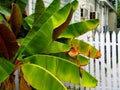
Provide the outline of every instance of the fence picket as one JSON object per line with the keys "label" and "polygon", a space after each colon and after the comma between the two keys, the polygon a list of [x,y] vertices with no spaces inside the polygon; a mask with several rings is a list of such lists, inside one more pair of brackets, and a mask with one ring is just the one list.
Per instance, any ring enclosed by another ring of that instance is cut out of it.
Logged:
{"label": "fence picket", "polygon": [[107,68],[106,70],[107,74],[107,78],[106,76],[107,82],[107,86],[109,90],[111,89],[111,59],[110,52],[111,54],[110,50],[111,52],[110,47],[110,33],[108,31],[106,34],[106,49],[105,54],[106,52],[106,59],[105,57]]}
{"label": "fence picket", "polygon": [[[97,80],[100,81],[100,67],[99,60],[96,59],[94,62],[96,63],[94,63],[95,65],[94,69],[95,67],[95,75]],[[99,51],[99,36],[97,32],[95,34],[95,49],[96,47]],[[99,84],[100,84],[98,81],[98,86],[97,85],[96,90],[99,90],[99,86],[98,88]]]}
{"label": "fence picket", "polygon": [[100,46],[100,50],[102,55],[100,60],[101,62],[101,69],[100,76],[101,74],[101,79],[100,84],[101,82],[101,88],[105,88],[106,86],[106,80],[105,76],[106,78],[105,68],[106,64],[105,63],[105,58],[104,60],[105,56],[105,51],[104,53],[105,47],[105,36],[103,32],[100,34],[100,43],[101,41]]}
{"label": "fence picket", "polygon": [[112,61],[111,59],[112,65],[112,84],[115,90],[116,90],[117,86],[117,78],[116,80],[117,76],[116,70],[117,72],[116,65],[117,65],[116,60],[116,33],[114,31],[112,34]]}
{"label": "fence picket", "polygon": [[119,77],[118,82],[119,86],[118,86],[120,89],[120,31],[118,34],[118,77],[119,75],[118,79]]}

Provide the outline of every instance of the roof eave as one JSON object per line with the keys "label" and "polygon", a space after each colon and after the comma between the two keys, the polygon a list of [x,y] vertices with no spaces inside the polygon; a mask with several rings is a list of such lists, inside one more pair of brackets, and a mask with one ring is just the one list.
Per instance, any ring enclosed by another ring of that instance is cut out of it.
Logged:
{"label": "roof eave", "polygon": [[116,12],[116,11],[112,4],[107,0],[99,0],[102,2],[106,3],[112,10]]}

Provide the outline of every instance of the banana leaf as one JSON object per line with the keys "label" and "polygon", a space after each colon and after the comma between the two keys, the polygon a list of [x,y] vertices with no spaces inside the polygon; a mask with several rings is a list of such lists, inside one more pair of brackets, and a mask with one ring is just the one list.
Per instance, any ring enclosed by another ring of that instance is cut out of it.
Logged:
{"label": "banana leaf", "polygon": [[15,4],[16,2],[18,4],[20,8],[22,13],[24,13],[27,3],[28,5],[28,0],[15,0]]}
{"label": "banana leaf", "polygon": [[54,75],[44,68],[40,66],[33,64],[23,64],[22,66],[22,70],[25,80],[33,87],[38,90],[51,90],[49,89],[53,90],[51,89],[58,90],[67,90],[67,88],[61,83],[59,79],[57,79]]}
{"label": "banana leaf", "polygon": [[92,88],[96,86],[97,86],[97,82],[98,82],[94,77],[84,70],[85,69],[80,68],[80,73],[82,78],[81,81],[81,86],[86,86],[90,88]]}
{"label": "banana leaf", "polygon": [[2,23],[6,22],[3,16],[0,14],[0,23]]}
{"label": "banana leaf", "polygon": [[38,18],[39,17],[40,17],[45,10],[45,6],[43,0],[37,0],[36,3],[35,8],[35,12],[34,23]]}
{"label": "banana leaf", "polygon": [[19,48],[17,41],[16,43],[16,39],[14,35],[5,24],[0,24],[0,49],[1,53],[0,54],[1,54],[7,59],[12,59],[16,53],[18,49],[18,46]]}
{"label": "banana leaf", "polygon": [[58,57],[47,55],[35,55],[28,57],[24,59],[23,58],[23,62],[27,63],[27,62],[39,65],[39,66],[43,67],[49,71],[61,80],[68,82],[70,82],[74,84],[80,85],[80,76],[79,67],[73,63],[69,61]]}
{"label": "banana leaf", "polygon": [[13,31],[16,37],[17,37],[18,33],[20,30],[22,22],[22,14],[20,9],[18,5],[14,3],[13,5],[12,3],[12,11],[10,19],[10,24]]}
{"label": "banana leaf", "polygon": [[98,26],[99,22],[99,20],[97,19],[92,20],[83,21],[75,23],[74,23],[68,26],[66,30],[58,37],[60,38],[73,38],[81,35],[91,30],[92,30]]}
{"label": "banana leaf", "polygon": [[66,21],[61,25],[54,30],[53,35],[53,40],[56,40],[59,35],[67,28],[72,18],[74,11],[77,9],[78,5],[78,1],[74,1],[70,4],[72,4],[72,8],[71,9],[68,17]]}
{"label": "banana leaf", "polygon": [[10,13],[11,13],[10,9],[7,8],[3,6],[0,6],[0,12],[3,16],[4,14],[5,19],[8,21],[10,17]]}
{"label": "banana leaf", "polygon": [[[24,54],[27,55],[31,55],[36,53],[45,52],[43,51],[47,48],[46,47],[50,45],[52,41],[52,33],[54,29],[55,28],[61,25],[67,18],[69,14],[71,8],[71,4],[69,4],[67,5],[55,13],[48,19],[47,20],[45,23],[43,23],[41,27],[39,26],[40,28],[39,30],[34,27],[33,28],[34,31],[30,31],[29,33],[24,40],[22,44],[20,49],[19,49],[18,53],[22,53],[21,52]],[[36,24],[38,25],[40,24]],[[24,51],[24,53],[22,52]]]}
{"label": "banana leaf", "polygon": [[3,58],[0,58],[0,83],[1,83],[13,72],[14,66],[12,63]]}
{"label": "banana leaf", "polygon": [[70,50],[70,46],[66,44],[55,41],[53,41],[46,49],[46,51],[45,49],[43,53],[45,53],[49,54],[53,53],[66,52]]}
{"label": "banana leaf", "polygon": [[34,14],[32,14],[30,15],[25,18],[24,19],[22,24],[25,30],[29,30],[33,28],[32,27],[34,22]]}
{"label": "banana leaf", "polygon": [[0,0],[0,6],[7,7],[5,8],[10,8],[12,1],[10,0]]}
{"label": "banana leaf", "polygon": [[78,54],[77,57],[73,58],[71,57],[66,53],[56,53],[51,55],[58,57],[63,58],[74,63],[79,66],[84,66],[88,64],[89,64],[90,60],[90,59],[82,55]]}
{"label": "banana leaf", "polygon": [[[71,57],[75,57],[79,54],[81,54],[91,58],[100,58],[101,56],[101,52],[100,54],[99,50],[96,49],[96,48],[89,44],[81,40],[75,39],[67,39],[66,42],[64,40],[63,43],[68,44],[70,45],[71,49],[68,53]],[[62,39],[60,41],[62,44]]]}
{"label": "banana leaf", "polygon": [[[53,56],[47,55],[35,55],[28,57],[24,59],[23,60],[24,63],[30,63],[38,65],[48,70],[49,71],[58,78],[63,81],[69,82],[74,84],[77,85],[81,85],[87,87],[95,87],[97,83],[96,79],[93,77],[91,75],[81,68],[73,63],[65,59]],[[89,84],[85,82],[90,82],[91,84],[87,85]]]}
{"label": "banana leaf", "polygon": [[100,51],[96,49],[96,48],[89,44],[81,40],[80,41],[79,48],[80,46],[79,51],[79,53],[83,55],[87,56],[91,58],[97,58],[97,59],[101,57],[101,55]]}

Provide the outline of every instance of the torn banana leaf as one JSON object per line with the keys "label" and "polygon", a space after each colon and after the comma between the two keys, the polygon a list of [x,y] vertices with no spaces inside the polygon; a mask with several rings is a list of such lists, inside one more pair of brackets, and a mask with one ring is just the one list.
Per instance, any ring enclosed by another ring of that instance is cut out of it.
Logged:
{"label": "torn banana leaf", "polygon": [[58,37],[61,38],[74,38],[81,35],[86,33],[87,32],[96,28],[99,24],[99,20],[98,19],[94,19],[92,20],[88,20],[75,23],[72,24],[68,26],[66,30],[64,30],[64,32]]}

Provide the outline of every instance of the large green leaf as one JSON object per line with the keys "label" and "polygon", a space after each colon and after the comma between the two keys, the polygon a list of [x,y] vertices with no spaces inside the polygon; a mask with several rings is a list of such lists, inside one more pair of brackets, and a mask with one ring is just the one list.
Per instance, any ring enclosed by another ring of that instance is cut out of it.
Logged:
{"label": "large green leaf", "polygon": [[53,35],[53,40],[56,40],[59,35],[66,29],[70,22],[72,18],[73,14],[76,9],[78,5],[78,1],[74,0],[76,1],[74,1],[71,3],[72,5],[69,15],[65,22],[54,30]]}
{"label": "large green leaf", "polygon": [[0,23],[4,23],[5,21],[4,17],[0,14]]}
{"label": "large green leaf", "polygon": [[79,67],[73,63],[69,61],[62,58],[57,57],[48,55],[35,55],[28,57],[23,60],[23,62],[28,62],[39,65],[47,69],[48,70],[61,80],[63,80],[67,82],[71,82],[71,83],[79,85],[80,83],[80,76]]}
{"label": "large green leaf", "polygon": [[34,20],[35,22],[38,18],[39,17],[40,17],[45,10],[45,6],[43,0],[38,0],[36,1],[35,10],[35,15]]}
{"label": "large green leaf", "polygon": [[81,82],[81,86],[86,86],[92,88],[96,86],[98,81],[96,79],[83,69],[81,68],[80,67],[81,78],[82,76]]}
{"label": "large green leaf", "polygon": [[73,38],[81,35],[89,31],[90,30],[92,30],[98,26],[99,22],[99,20],[97,19],[93,20],[89,20],[80,22],[74,23],[68,26],[66,30],[58,37],[61,38]]}
{"label": "large green leaf", "polygon": [[4,58],[0,58],[0,83],[2,83],[12,72],[14,68],[14,65],[5,59]]}
{"label": "large green leaf", "polygon": [[90,59],[84,56],[79,54],[80,55],[78,55],[74,58],[70,57],[67,53],[54,53],[56,54],[51,54],[58,57],[63,58],[76,64],[79,66],[83,66],[87,65],[90,61]]}
{"label": "large green leaf", "polygon": [[[50,5],[45,11],[42,15],[41,14],[39,18],[38,16],[38,18],[34,24],[33,27],[28,34],[24,40],[22,46],[19,48],[18,55],[22,53],[29,42],[31,40],[29,40],[31,36],[32,36],[36,35],[34,34],[39,32],[36,32],[41,30],[39,30],[46,21],[47,23],[47,21],[53,14],[57,12],[60,6],[60,0],[56,1],[57,0],[54,0]],[[54,8],[55,7],[57,8]],[[33,19],[33,21],[34,21],[34,20]],[[46,30],[45,29],[45,31],[46,31]],[[17,55],[16,54],[16,56],[17,56]]]}
{"label": "large green leaf", "polygon": [[80,55],[77,56],[77,62],[76,60],[77,65],[84,66],[88,64],[89,64],[90,60],[90,59],[84,56]]}
{"label": "large green leaf", "polygon": [[28,54],[29,55],[37,53],[41,53],[45,51],[43,50],[47,49],[45,48],[50,45],[52,41],[52,33],[54,29],[55,28],[62,24],[67,18],[69,14],[71,8],[71,4],[67,4],[67,5],[55,13],[44,23],[43,24],[40,28],[39,30],[34,27],[32,28],[34,29],[31,29],[35,31],[31,31],[30,32],[24,40],[22,45],[20,49],[19,48],[19,52],[20,54],[23,50],[24,52],[24,54]]}
{"label": "large green leaf", "polygon": [[32,14],[30,15],[25,18],[24,19],[22,24],[24,28],[24,29],[28,30],[32,29],[32,28],[34,21],[34,14]]}
{"label": "large green leaf", "polygon": [[10,11],[11,13],[10,9],[7,8],[3,6],[0,6],[0,13],[4,15],[7,20],[9,20],[10,16]]}
{"label": "large green leaf", "polygon": [[54,41],[45,49],[44,53],[50,54],[51,53],[57,53],[62,52],[66,52],[70,50],[70,46],[66,44],[55,41]]}
{"label": "large green leaf", "polygon": [[[37,2],[39,2],[42,6],[39,6],[36,2],[36,7],[35,5],[36,9],[35,13],[25,18],[23,24],[25,28],[26,30],[27,28],[27,30],[32,28],[32,27],[34,28],[30,31],[33,32],[38,31],[43,24],[55,13],[59,10],[60,6],[60,0],[56,1],[57,0],[53,0],[53,1],[45,11],[44,12],[44,8],[42,7],[44,7],[43,4],[42,0],[38,0]],[[39,12],[39,10],[43,11],[41,12]],[[38,12],[39,13],[41,14],[39,16]],[[34,19],[35,16],[37,19]],[[39,9],[36,8],[39,7]],[[30,32],[29,34],[31,34]],[[54,8],[55,7],[57,8]]]}
{"label": "large green leaf", "polygon": [[22,70],[25,80],[33,87],[38,90],[67,90],[65,86],[51,73],[44,68],[40,66],[33,64],[23,64],[22,66]]}

